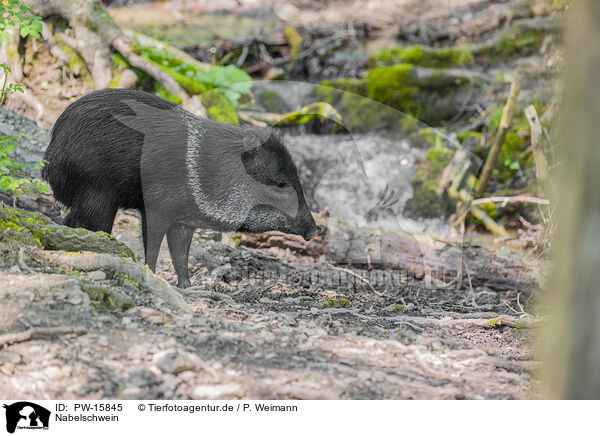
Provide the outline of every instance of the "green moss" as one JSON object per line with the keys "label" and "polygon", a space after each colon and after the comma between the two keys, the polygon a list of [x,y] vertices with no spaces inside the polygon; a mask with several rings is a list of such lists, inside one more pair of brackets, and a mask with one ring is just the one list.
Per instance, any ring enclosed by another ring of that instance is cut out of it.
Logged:
{"label": "green moss", "polygon": [[125,311],[135,306],[132,300],[124,295],[119,293],[115,290],[103,285],[92,282],[79,277],[79,285],[83,292],[87,293],[91,300],[102,302],[107,308]]}
{"label": "green moss", "polygon": [[457,132],[457,140],[461,143],[465,143],[466,141],[473,140],[473,139],[477,141],[477,143],[481,143],[482,136],[481,132],[475,131],[467,131],[463,132]]}
{"label": "green moss", "polygon": [[496,329],[500,329],[503,327],[510,327],[519,329],[523,328],[523,323],[521,322],[512,322],[502,318],[498,317],[499,318],[493,318],[489,320],[487,324],[487,328]]}
{"label": "green moss", "polygon": [[104,252],[119,254],[135,259],[135,254],[125,245],[105,234],[91,232],[81,228],[75,229],[55,224],[49,219],[40,213],[4,207],[0,207],[0,229],[4,228],[20,233],[26,230],[30,232],[35,242],[39,247],[51,250]]}
{"label": "green moss", "polygon": [[284,33],[290,47],[290,64],[294,63],[295,59],[301,51],[302,41],[302,37],[295,28],[291,27],[287,27],[284,29]]}
{"label": "green moss", "polygon": [[388,309],[393,310],[393,311],[398,313],[402,313],[404,309],[404,305],[400,304],[393,304],[389,306],[388,305]]}
{"label": "green moss", "polygon": [[284,113],[289,112],[290,108],[280,94],[274,90],[270,89],[263,89],[260,94],[260,99],[263,105],[268,112],[275,113]]}
{"label": "green moss", "polygon": [[154,90],[156,94],[158,96],[177,104],[182,104],[182,99],[179,97],[172,94],[168,92],[164,86],[158,82],[154,81]]}
{"label": "green moss", "polygon": [[411,182],[413,190],[413,197],[407,203],[405,210],[406,213],[414,217],[437,217],[443,214],[442,208],[440,200],[437,195],[437,191],[439,178],[443,170],[449,163],[453,155],[453,151],[443,146],[441,142],[441,138],[438,136],[435,144],[427,153],[423,161],[418,164],[415,170],[415,174]]}
{"label": "green moss", "polygon": [[[374,130],[394,126],[411,121],[410,125],[403,124],[399,127],[414,129],[418,123],[418,116],[420,108],[415,99],[418,88],[410,75],[413,65],[407,64],[401,64],[388,67],[380,67],[372,69],[364,79],[353,79],[347,78],[322,81],[314,90],[316,97],[336,107],[342,115],[344,126],[350,129],[359,130]],[[394,108],[414,117],[402,117]],[[376,103],[381,103],[390,107],[388,108]]]}
{"label": "green moss", "polygon": [[411,64],[398,64],[387,67],[378,67],[369,71],[367,78],[367,97],[396,109],[412,114],[418,112],[419,107],[415,100],[415,95],[419,89],[414,83],[409,72],[415,67]]}
{"label": "green moss", "polygon": [[337,104],[343,96],[344,93],[342,91],[356,94],[366,96],[366,80],[347,78],[341,78],[339,79],[321,81],[314,89],[315,95],[321,100],[333,105]]}
{"label": "green moss", "polygon": [[389,124],[389,120],[382,116],[382,112],[378,110],[380,105],[367,98],[354,94],[348,93],[344,93],[338,106],[342,116],[344,126],[352,131],[358,131],[368,129],[376,130],[385,128]]}
{"label": "green moss", "polygon": [[370,57],[370,64],[373,66],[389,65],[406,63],[420,66],[438,68],[455,67],[468,65],[473,62],[473,55],[468,48],[456,48],[450,47],[438,48],[434,48],[421,45],[415,45],[407,47],[396,47],[383,50]]}
{"label": "green moss", "polygon": [[139,284],[137,280],[136,280],[132,277],[126,274],[117,273],[114,277],[118,282],[120,285],[125,286],[129,286],[135,288],[139,288]]}
{"label": "green moss", "polygon": [[347,308],[352,307],[352,303],[344,297],[338,297],[336,298],[330,298],[325,300],[325,307],[342,308]]}
{"label": "green moss", "polygon": [[67,64],[70,70],[74,72],[78,76],[82,78],[85,82],[93,83],[93,79],[89,71],[86,63],[80,55],[68,45],[61,42],[60,35],[56,39],[59,46],[69,57]]}
{"label": "green moss", "polygon": [[235,108],[231,103],[229,99],[222,94],[220,90],[214,90],[212,91],[206,92],[200,95],[200,98],[204,106],[207,110],[207,115],[210,119],[221,122],[236,125],[240,123]]}
{"label": "green moss", "polygon": [[329,103],[323,102],[314,102],[296,111],[290,112],[283,114],[281,118],[277,124],[280,126],[293,126],[305,124],[311,120],[328,118],[338,122],[342,122],[342,117]]}

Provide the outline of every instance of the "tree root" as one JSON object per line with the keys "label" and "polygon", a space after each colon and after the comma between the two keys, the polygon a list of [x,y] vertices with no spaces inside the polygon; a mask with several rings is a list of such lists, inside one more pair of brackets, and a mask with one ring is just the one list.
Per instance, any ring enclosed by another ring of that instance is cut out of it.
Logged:
{"label": "tree root", "polygon": [[88,271],[102,270],[113,276],[118,275],[126,277],[128,281],[137,286],[140,290],[149,292],[164,301],[170,308],[187,312],[192,312],[192,310],[179,293],[166,281],[156,276],[146,267],[129,259],[108,254],[100,253],[93,253],[74,256],[63,252],[53,251],[35,250],[33,254],[36,260],[43,264],[66,270]]}
{"label": "tree root", "polygon": [[[205,109],[198,98],[190,96],[177,82],[173,77],[135,52],[134,47],[134,40],[164,48],[168,47],[148,37],[130,32],[123,32],[107,13],[100,0],[74,0],[67,2],[60,0],[26,0],[25,3],[34,11],[44,19],[58,16],[64,18],[74,31],[74,37],[61,33],[61,41],[77,52],[84,61],[92,77],[96,89],[102,89],[107,87],[112,79],[112,53],[116,50],[134,67],[146,73],[163,86],[170,93],[182,99],[184,107],[197,115],[202,116],[206,115]],[[56,39],[49,30],[47,23],[43,22],[43,31],[42,36],[47,43],[51,54],[63,62],[68,62],[70,56],[57,46]],[[168,49],[187,62],[192,58],[173,48]],[[198,66],[209,67],[195,60],[192,62]]]}
{"label": "tree root", "polygon": [[88,333],[87,329],[70,327],[38,327],[34,328],[31,328],[22,332],[5,334],[0,336],[0,347],[17,343],[24,342],[34,339],[38,339],[47,337],[70,334],[81,335]]}

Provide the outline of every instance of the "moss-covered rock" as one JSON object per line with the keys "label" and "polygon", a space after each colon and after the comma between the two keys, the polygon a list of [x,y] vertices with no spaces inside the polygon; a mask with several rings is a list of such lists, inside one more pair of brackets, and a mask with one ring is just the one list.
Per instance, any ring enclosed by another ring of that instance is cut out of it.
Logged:
{"label": "moss-covered rock", "polygon": [[367,97],[371,98],[376,101],[382,103],[399,110],[410,113],[416,113],[418,109],[418,105],[414,97],[420,89],[414,82],[411,72],[415,66],[406,63],[385,67],[378,67],[369,71],[367,78]]}
{"label": "moss-covered rock", "polygon": [[91,300],[102,302],[107,308],[121,311],[125,311],[135,306],[133,300],[117,290],[111,287],[93,282],[88,280],[80,279],[79,281],[79,285],[82,291],[89,295]]}
{"label": "moss-covered rock", "polygon": [[264,89],[259,93],[260,100],[263,106],[268,112],[275,113],[287,113],[290,109],[289,105],[288,105],[278,92],[272,89]]}
{"label": "moss-covered rock", "polygon": [[459,67],[471,64],[473,61],[473,55],[469,48],[456,48],[452,47],[436,48],[419,45],[414,45],[407,47],[394,47],[383,50],[373,55],[369,59],[371,66],[388,66],[396,64],[409,64],[426,67],[440,68]]}
{"label": "moss-covered rock", "polygon": [[[384,127],[389,128],[405,128],[405,122],[414,118],[430,125],[439,125],[456,114],[469,99],[473,99],[481,84],[490,79],[480,74],[465,70],[421,67],[406,63],[389,66],[382,66],[371,69],[363,79],[342,79],[322,81],[315,89],[315,96],[335,106],[342,115],[344,124],[349,128],[368,130]],[[373,106],[358,98],[348,97],[346,93],[353,93],[382,104]],[[416,127],[414,121],[408,128]],[[382,105],[388,106],[388,111]]]}
{"label": "moss-covered rock", "polygon": [[497,63],[499,60],[531,55],[538,53],[547,36],[552,35],[555,37],[553,43],[560,43],[561,38],[564,27],[564,21],[559,17],[554,18],[538,17],[535,18],[515,20],[507,30],[500,31],[499,34],[485,42],[473,45],[472,49],[475,61],[487,61]]}
{"label": "moss-covered rock", "polygon": [[[23,236],[22,242],[28,245],[32,245],[32,241],[39,247],[48,250],[60,250],[68,252],[79,252],[83,251],[116,254],[135,259],[135,253],[124,244],[118,241],[114,237],[103,232],[94,232],[81,228],[71,228],[53,223],[50,219],[39,213],[4,207],[0,207],[0,231],[9,230]],[[33,240],[28,237],[27,232],[31,234]]]}
{"label": "moss-covered rock", "polygon": [[410,216],[415,217],[437,217],[443,214],[442,204],[436,193],[438,186],[438,182],[443,170],[449,163],[453,154],[452,150],[442,145],[441,139],[439,137],[435,144],[427,153],[425,157],[416,167],[414,176],[411,182],[413,190],[413,197],[407,201],[405,208],[405,213]]}

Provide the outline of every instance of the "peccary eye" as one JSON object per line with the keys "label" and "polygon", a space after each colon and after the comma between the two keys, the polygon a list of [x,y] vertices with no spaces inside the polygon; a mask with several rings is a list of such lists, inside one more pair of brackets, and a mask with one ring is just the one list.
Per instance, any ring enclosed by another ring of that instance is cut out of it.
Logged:
{"label": "peccary eye", "polygon": [[281,188],[287,185],[286,184],[284,181],[277,181],[275,182],[276,186]]}

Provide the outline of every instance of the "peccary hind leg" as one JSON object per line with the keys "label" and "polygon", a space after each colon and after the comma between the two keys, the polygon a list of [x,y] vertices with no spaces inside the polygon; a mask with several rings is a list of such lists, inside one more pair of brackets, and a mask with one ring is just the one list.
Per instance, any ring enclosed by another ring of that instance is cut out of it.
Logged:
{"label": "peccary hind leg", "polygon": [[193,235],[194,229],[183,225],[175,225],[168,230],[167,235],[167,239],[172,261],[178,277],[178,286],[184,288],[190,287],[191,283],[189,278],[188,263],[189,251]]}
{"label": "peccary hind leg", "polygon": [[158,213],[150,213],[146,210],[142,212],[142,230],[145,254],[145,263],[154,273],[156,270],[156,264],[163,238],[170,226],[170,222]]}

